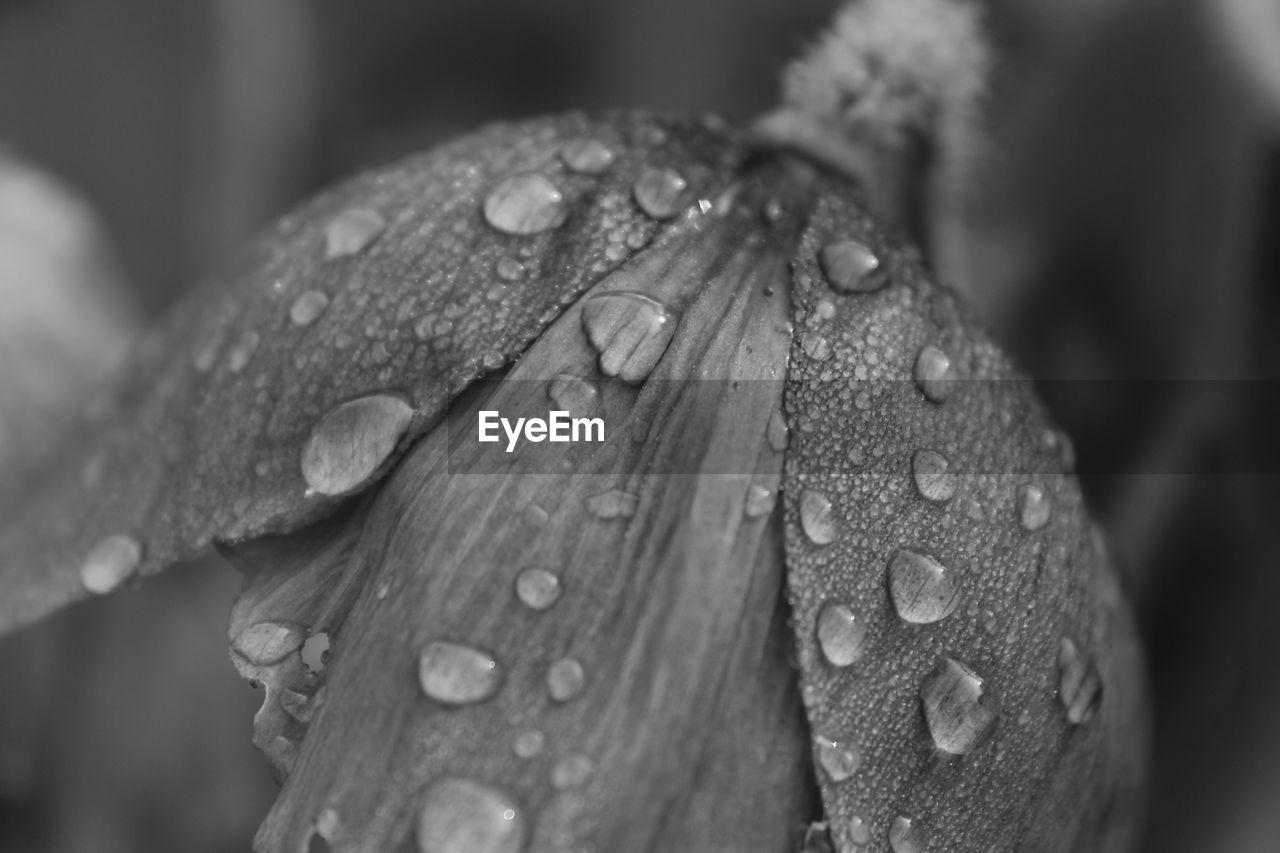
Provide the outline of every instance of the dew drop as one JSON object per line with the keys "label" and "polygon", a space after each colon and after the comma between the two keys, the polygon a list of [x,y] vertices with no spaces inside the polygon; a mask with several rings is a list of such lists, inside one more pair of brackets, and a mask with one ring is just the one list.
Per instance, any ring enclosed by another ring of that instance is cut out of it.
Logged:
{"label": "dew drop", "polygon": [[1084,723],[1094,716],[1101,703],[1103,690],[1101,677],[1094,663],[1084,657],[1070,639],[1062,638],[1058,657],[1059,675],[1059,698],[1066,712],[1068,721],[1075,726]]}
{"label": "dew drop", "polygon": [[333,841],[341,825],[341,817],[334,808],[325,808],[317,817],[314,828],[318,837],[326,841]]}
{"label": "dew drop", "polygon": [[899,815],[892,821],[888,833],[888,839],[893,853],[923,853],[926,847],[926,839],[921,828],[917,826],[914,819]]}
{"label": "dew drop", "polygon": [[260,337],[255,331],[247,331],[238,338],[229,351],[227,359],[228,369],[233,373],[237,373],[243,370],[248,364],[260,343]]}
{"label": "dew drop", "polygon": [[816,361],[824,361],[831,357],[832,350],[829,341],[823,336],[817,333],[807,332],[801,336],[801,348],[808,357]]}
{"label": "dew drop", "polygon": [[819,254],[819,262],[832,288],[841,293],[870,293],[882,288],[888,283],[888,277],[877,256],[867,245],[855,240],[845,240],[825,245]]}
{"label": "dew drop", "polygon": [[526,830],[524,818],[516,802],[504,792],[473,780],[456,777],[448,777],[433,783],[426,793],[418,819],[417,838],[420,853],[519,853],[524,847]]}
{"label": "dew drop", "polygon": [[815,738],[815,747],[819,764],[832,781],[837,782],[844,781],[854,774],[860,765],[861,759],[860,751],[854,746],[845,744],[820,736]]}
{"label": "dew drop", "polygon": [[603,143],[595,139],[583,138],[564,143],[560,151],[561,159],[569,170],[583,174],[598,174],[604,172],[612,165],[616,158],[615,152]]}
{"label": "dew drop", "polygon": [[299,626],[290,623],[263,621],[250,626],[241,631],[233,642],[233,649],[252,664],[262,666],[277,663],[300,648],[304,640],[304,635]]}
{"label": "dew drop", "polygon": [[838,537],[839,525],[832,503],[823,493],[807,489],[802,492],[800,500],[800,519],[802,528],[808,538],[816,545],[828,545]]}
{"label": "dew drop", "polygon": [[512,257],[508,256],[504,256],[495,263],[495,271],[499,278],[505,281],[514,281],[520,278],[524,271],[523,265],[519,261]]}
{"label": "dew drop", "polygon": [[582,665],[577,659],[570,657],[565,657],[553,662],[548,671],[546,681],[548,691],[552,699],[558,702],[566,702],[577,696],[583,688],[585,680],[585,672]]}
{"label": "dew drop", "polygon": [[322,315],[329,305],[329,297],[320,290],[308,290],[299,296],[293,303],[290,309],[290,321],[297,326],[306,326],[312,324]]}
{"label": "dew drop", "polygon": [[547,387],[548,397],[558,409],[567,411],[576,416],[590,416],[598,413],[601,405],[600,390],[596,384],[579,376],[568,373],[560,373],[549,381]]}
{"label": "dew drop", "polygon": [[325,232],[326,257],[330,259],[357,254],[363,251],[375,242],[386,228],[386,222],[380,214],[368,209],[352,209],[341,214],[328,225]]}
{"label": "dew drop", "polygon": [[636,202],[646,214],[655,219],[666,219],[676,215],[684,206],[684,196],[689,184],[682,176],[672,170],[663,168],[648,168],[634,184],[633,191]]}
{"label": "dew drop", "polygon": [[425,646],[419,655],[419,680],[425,695],[443,704],[459,706],[481,702],[493,696],[500,686],[503,675],[502,668],[489,653],[471,647],[444,641],[432,641]]}
{"label": "dew drop", "polygon": [[620,490],[612,490],[605,493],[591,497],[587,501],[588,510],[598,518],[606,520],[633,517],[637,509],[638,500],[636,496]]}
{"label": "dew drop", "polygon": [[934,403],[943,403],[951,393],[953,380],[951,358],[941,350],[932,346],[926,346],[919,351],[913,370],[913,375],[916,385],[927,399]]}
{"label": "dew drop", "polygon": [[631,384],[643,381],[650,373],[666,351],[674,334],[679,314],[663,303],[643,294],[631,291],[615,291],[595,295],[586,300],[581,314],[584,332],[598,352],[600,369],[605,375],[618,377]]}
{"label": "dew drop", "polygon": [[561,790],[579,787],[587,781],[594,769],[592,761],[584,755],[572,755],[562,759],[555,764],[551,772],[551,782],[554,788]]}
{"label": "dew drop", "polygon": [[856,845],[867,845],[870,841],[871,833],[870,828],[863,818],[857,815],[850,817],[846,825],[846,834],[849,840]]}
{"label": "dew drop", "polygon": [[316,425],[304,446],[301,459],[302,472],[310,492],[325,495],[341,495],[352,491],[366,483],[378,470],[394,450],[412,420],[413,410],[403,399],[392,395],[378,394],[352,400],[333,409]]}
{"label": "dew drop", "polygon": [[775,496],[773,491],[758,484],[752,484],[748,489],[745,502],[744,510],[747,517],[756,518],[769,514],[775,506]]}
{"label": "dew drop", "polygon": [[557,575],[550,571],[540,568],[532,568],[521,571],[516,579],[515,589],[518,599],[526,606],[534,610],[543,611],[553,606],[558,600],[562,591],[561,583]]}
{"label": "dew drop", "polygon": [[137,570],[142,558],[142,547],[136,539],[127,535],[113,535],[99,542],[87,555],[80,571],[81,582],[87,591],[96,594],[105,594],[114,590]]}
{"label": "dew drop", "polygon": [[891,559],[887,572],[890,597],[900,618],[911,624],[927,624],[939,621],[953,613],[960,601],[960,594],[951,571],[929,556],[906,549],[899,549]]}
{"label": "dew drop", "polygon": [[955,495],[958,483],[958,476],[951,471],[949,460],[937,452],[930,450],[917,450],[912,459],[912,472],[917,489],[922,497],[932,502],[947,502]]}
{"label": "dew drop", "polygon": [[542,732],[537,730],[529,730],[518,735],[513,742],[513,751],[517,757],[528,760],[541,754],[545,748],[546,738]]}
{"label": "dew drop", "polygon": [[925,718],[933,741],[937,748],[949,754],[960,755],[969,753],[982,743],[993,731],[999,715],[998,699],[978,674],[966,664],[951,658],[944,658],[922,683],[920,692]]}
{"label": "dew drop", "polygon": [[830,602],[823,606],[818,615],[815,634],[819,648],[829,664],[835,667],[847,667],[861,659],[865,649],[867,630],[865,622],[858,617],[848,605],[840,603]]}
{"label": "dew drop", "polygon": [[1018,508],[1021,525],[1031,532],[1042,528],[1048,523],[1051,513],[1051,502],[1040,487],[1032,485],[1024,485],[1018,491]]}
{"label": "dew drop", "polygon": [[515,235],[531,235],[557,227],[566,219],[567,207],[563,194],[553,183],[543,176],[535,174],[522,174],[505,179],[491,190],[484,203],[484,217],[493,228],[505,233]]}

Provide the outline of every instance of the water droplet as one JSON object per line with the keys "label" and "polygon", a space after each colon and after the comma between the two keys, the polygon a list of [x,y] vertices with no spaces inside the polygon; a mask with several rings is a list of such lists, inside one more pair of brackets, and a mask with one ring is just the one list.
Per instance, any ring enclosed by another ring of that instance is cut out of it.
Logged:
{"label": "water droplet", "polygon": [[1051,502],[1040,487],[1032,485],[1024,485],[1018,491],[1018,505],[1020,521],[1023,527],[1031,532],[1044,527],[1048,523],[1051,513]]}
{"label": "water droplet", "polygon": [[413,410],[405,401],[395,396],[379,394],[352,400],[333,409],[314,428],[303,449],[301,460],[302,472],[310,492],[326,495],[340,495],[350,492],[366,483],[378,470],[394,450],[412,420]]}
{"label": "water droplet", "polygon": [[748,489],[744,508],[746,516],[756,518],[769,514],[776,503],[773,491],[763,486],[753,483]]}
{"label": "water droplet", "polygon": [[926,847],[926,839],[922,829],[916,825],[916,821],[911,818],[899,815],[892,822],[888,832],[888,839],[893,853],[923,853]]}
{"label": "water droplet", "polygon": [[825,361],[831,356],[831,345],[825,337],[819,334],[808,332],[801,335],[801,346],[806,355],[816,361]]}
{"label": "water droplet", "polygon": [[140,543],[133,537],[126,535],[113,535],[99,542],[87,555],[80,571],[81,582],[87,591],[96,594],[105,594],[114,590],[136,571],[141,561],[142,551]]}
{"label": "water droplet", "polygon": [[212,367],[217,357],[218,348],[220,341],[216,337],[203,343],[195,352],[193,356],[193,363],[198,372],[204,373],[209,371]]}
{"label": "water droplet", "polygon": [[888,580],[890,595],[898,615],[906,622],[916,624],[934,623],[950,615],[959,604],[960,594],[951,571],[927,555],[901,548],[893,555],[888,568]]}
{"label": "water droplet", "polygon": [[912,470],[916,486],[919,492],[925,499],[936,502],[947,502],[955,495],[959,479],[950,469],[950,461],[933,450],[917,450],[912,459]]}
{"label": "water droplet", "polygon": [[447,705],[465,705],[483,701],[493,696],[500,686],[503,676],[502,668],[490,654],[471,647],[444,641],[432,641],[425,646],[419,655],[419,678],[424,693],[430,698]]}
{"label": "water droplet", "polygon": [[448,777],[434,782],[425,795],[418,822],[417,837],[420,853],[519,853],[524,847],[526,830],[524,818],[516,802],[507,794],[482,783],[458,777]]}
{"label": "water droplet", "polygon": [[337,811],[332,808],[326,808],[318,815],[314,827],[318,837],[327,841],[333,841],[338,833],[341,824],[341,820]]}
{"label": "water droplet", "polygon": [[584,174],[598,174],[604,172],[612,165],[616,158],[614,151],[597,139],[582,138],[565,143],[560,150],[560,156],[566,167],[572,171]]}
{"label": "water droplet", "polygon": [[233,373],[237,373],[243,370],[248,364],[260,343],[260,337],[255,331],[247,331],[238,338],[229,351],[227,361],[229,370]]}
{"label": "water droplet", "polygon": [[829,602],[823,606],[818,615],[815,633],[819,648],[830,665],[837,667],[845,667],[853,664],[862,658],[865,648],[867,629],[866,623],[857,616],[847,604]]}
{"label": "water droplet", "polygon": [[618,377],[629,383],[644,381],[666,351],[673,337],[679,315],[663,303],[640,293],[629,291],[617,291],[595,294],[585,302],[582,312],[582,322],[585,333],[600,355],[599,361],[600,369],[605,375]]}
{"label": "water droplet", "polygon": [[771,447],[778,452],[784,452],[788,445],[788,427],[784,416],[780,410],[774,410],[771,414],[767,429],[767,439]]}
{"label": "water droplet", "polygon": [[802,528],[806,535],[815,545],[828,545],[838,537],[839,523],[832,503],[823,493],[807,489],[802,492],[800,500],[800,519]]}
{"label": "water droplet", "polygon": [[520,278],[524,271],[523,265],[519,261],[512,257],[504,256],[497,261],[495,265],[495,272],[503,281],[514,281]]}
{"label": "water droplet", "polygon": [[819,262],[832,288],[841,293],[870,293],[882,288],[888,283],[888,276],[876,254],[867,245],[855,240],[845,240],[826,245],[819,253]]}
{"label": "water droplet", "polygon": [[263,621],[247,627],[238,634],[233,643],[233,649],[252,664],[262,666],[277,663],[300,648],[304,640],[304,635],[300,627],[290,623]]}
{"label": "water droplet", "polygon": [[1066,712],[1068,720],[1072,725],[1079,725],[1092,718],[1101,704],[1103,689],[1101,677],[1094,663],[1081,654],[1075,644],[1070,639],[1062,638],[1058,657],[1059,675],[1059,698]]}
{"label": "water droplet", "polygon": [[966,664],[951,658],[944,658],[922,683],[920,692],[925,718],[933,741],[938,749],[953,755],[967,754],[980,745],[993,731],[999,715],[998,699],[978,674]]}
{"label": "water droplet", "polygon": [[579,787],[587,781],[594,769],[592,761],[584,755],[572,755],[562,759],[555,764],[551,772],[551,783],[558,790],[562,790]]}
{"label": "water droplet", "polygon": [[949,397],[953,386],[951,358],[940,349],[927,345],[919,351],[913,370],[914,379],[922,394],[932,403],[942,403]]}
{"label": "water droplet", "polygon": [[841,782],[851,777],[860,765],[861,759],[860,751],[854,746],[845,744],[819,736],[815,740],[818,762],[829,777],[835,782]]}
{"label": "water droplet", "polygon": [[617,489],[605,493],[591,497],[587,501],[588,510],[598,518],[608,520],[619,518],[629,518],[635,515],[638,504],[638,497]]}
{"label": "water droplet", "polygon": [[301,647],[300,655],[303,662],[309,672],[315,674],[322,672],[327,664],[331,643],[327,633],[319,632],[307,638]]}
{"label": "water droplet", "polygon": [[567,214],[567,206],[560,190],[546,178],[535,174],[524,174],[508,178],[497,185],[489,194],[484,203],[484,215],[487,222],[497,230],[514,235],[532,235],[561,225]]}
{"label": "water droplet", "polygon": [[307,326],[314,322],[322,315],[329,305],[329,297],[320,290],[308,290],[299,296],[293,303],[290,309],[290,319],[293,324],[299,326]]}
{"label": "water droplet", "polygon": [[552,699],[559,702],[566,702],[577,696],[582,690],[585,680],[585,673],[582,665],[577,659],[570,657],[564,657],[554,662],[549,668],[546,680],[548,691]]}
{"label": "water droplet", "polygon": [[871,833],[870,828],[863,818],[857,815],[850,817],[846,825],[846,835],[851,843],[857,845],[867,845],[870,841]]}
{"label": "water droplet", "polygon": [[635,200],[644,212],[654,219],[666,219],[676,215],[685,205],[684,196],[689,184],[682,176],[670,169],[648,168],[635,183],[633,189]]}
{"label": "water droplet", "polygon": [[370,246],[382,233],[386,227],[386,222],[380,214],[368,209],[351,209],[341,214],[329,224],[325,232],[326,258],[331,259],[360,253]]}
{"label": "water droplet", "polygon": [[558,601],[562,591],[561,583],[556,574],[541,568],[532,568],[521,571],[517,577],[515,588],[518,599],[529,608],[540,611],[548,609]]}
{"label": "water droplet", "polygon": [[576,416],[589,416],[597,414],[601,405],[599,387],[594,383],[581,377],[567,373],[560,373],[551,379],[547,386],[548,396],[557,409],[567,411]]}
{"label": "water droplet", "polygon": [[518,735],[513,742],[513,751],[517,757],[527,760],[540,755],[545,748],[546,738],[542,732],[537,730],[529,730]]}

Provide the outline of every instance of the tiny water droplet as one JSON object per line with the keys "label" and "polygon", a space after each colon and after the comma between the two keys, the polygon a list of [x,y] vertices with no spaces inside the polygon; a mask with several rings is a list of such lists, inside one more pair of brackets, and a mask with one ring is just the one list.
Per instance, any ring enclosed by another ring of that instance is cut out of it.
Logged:
{"label": "tiny water droplet", "polygon": [[1092,660],[1086,659],[1070,639],[1062,638],[1058,657],[1059,675],[1059,698],[1066,712],[1068,720],[1073,726],[1085,723],[1094,716],[1101,703],[1103,691],[1101,676]]}
{"label": "tiny water droplet", "polygon": [[247,331],[238,338],[229,351],[227,359],[228,369],[233,373],[237,373],[243,370],[248,364],[260,343],[260,337],[255,331]]}
{"label": "tiny water droplet", "polygon": [[494,228],[505,233],[515,235],[531,235],[557,227],[562,224],[567,214],[567,206],[563,194],[553,183],[543,176],[535,174],[522,174],[505,179],[491,190],[484,203],[484,215],[487,222]]}
{"label": "tiny water droplet", "polygon": [[467,646],[445,641],[432,641],[425,646],[419,655],[419,680],[425,694],[430,698],[443,704],[456,706],[477,703],[492,697],[500,687],[503,676],[502,668],[489,653]]}
{"label": "tiny water droplet", "polygon": [[304,641],[304,634],[300,627],[291,623],[263,621],[250,626],[241,631],[233,642],[233,649],[252,664],[262,666],[277,663],[300,648]]}
{"label": "tiny water droplet", "polygon": [[959,478],[950,469],[950,461],[936,451],[922,449],[915,452],[912,459],[912,472],[917,489],[922,497],[932,502],[947,502],[955,495]]}
{"label": "tiny water droplet", "polygon": [[784,416],[781,411],[775,409],[771,414],[767,429],[767,439],[771,447],[778,452],[784,452],[788,445],[788,427]]}
{"label": "tiny water droplet", "polygon": [[888,282],[887,272],[883,269],[880,260],[870,247],[856,240],[844,240],[825,245],[819,253],[819,262],[832,288],[841,293],[869,293],[883,288]]}
{"label": "tiny water droplet", "polygon": [[582,665],[577,659],[570,657],[564,657],[554,662],[548,670],[546,681],[548,691],[552,699],[559,702],[566,702],[577,696],[582,690],[585,680],[585,672]]}
{"label": "tiny water droplet", "polygon": [[562,759],[555,764],[551,772],[551,782],[554,788],[561,790],[579,787],[587,781],[594,769],[592,761],[584,755],[572,755]]}
{"label": "tiny water droplet", "polygon": [[893,853],[923,853],[926,847],[926,839],[922,830],[912,818],[899,815],[892,821],[888,833],[888,839]]}
{"label": "tiny water droplet", "polygon": [[870,828],[863,818],[857,815],[850,817],[846,825],[846,834],[849,840],[856,845],[867,845],[870,841],[871,833]]}
{"label": "tiny water droplet", "polygon": [[136,539],[127,535],[113,535],[102,540],[88,553],[80,571],[81,583],[87,591],[96,594],[105,594],[114,590],[137,570],[142,558],[142,546]]}
{"label": "tiny water droplet", "polygon": [[587,501],[588,510],[598,518],[606,520],[633,517],[637,509],[638,497],[620,490],[612,490],[605,493],[591,497]]}
{"label": "tiny water droplet", "polygon": [[341,824],[341,820],[337,811],[332,808],[325,808],[317,817],[314,828],[319,837],[332,842],[337,834]]}
{"label": "tiny water droplet", "polygon": [[583,174],[598,174],[604,172],[612,165],[616,158],[614,151],[597,139],[583,138],[570,141],[564,144],[560,151],[561,159],[569,170]]}
{"label": "tiny water droplet", "polygon": [[817,333],[807,332],[801,336],[801,347],[807,356],[816,361],[824,361],[831,357],[831,345],[825,337]]}
{"label": "tiny water droplet", "polygon": [[459,777],[447,777],[433,783],[425,795],[417,826],[417,839],[420,853],[519,853],[524,848],[526,833],[525,821],[518,805],[509,795],[485,784]]}
{"label": "tiny water droplet", "polygon": [[524,759],[531,759],[541,754],[545,748],[546,738],[542,732],[537,730],[529,730],[518,735],[513,742],[513,751],[517,757]]}
{"label": "tiny water droplet", "polygon": [[646,214],[655,219],[666,219],[676,215],[685,205],[684,196],[689,184],[682,176],[672,170],[663,168],[648,168],[635,183],[633,192],[636,202]]}
{"label": "tiny water droplet", "polygon": [[933,741],[938,749],[953,755],[967,754],[980,745],[993,731],[999,715],[999,702],[982,677],[966,664],[952,658],[944,658],[922,683],[920,693],[926,722]]}
{"label": "tiny water droplet", "polygon": [[515,586],[518,599],[526,606],[534,610],[542,611],[552,607],[559,599],[562,589],[558,576],[552,572],[541,568],[524,569],[517,577]]}
{"label": "tiny water droplet", "polygon": [[913,375],[916,385],[927,399],[934,403],[942,403],[949,397],[953,386],[951,358],[944,351],[932,346],[925,346],[919,352],[913,368]]}
{"label": "tiny water droplet", "polygon": [[616,291],[597,294],[587,299],[582,309],[582,325],[588,338],[599,353],[600,370],[607,376],[615,376],[633,384],[642,381],[650,374],[669,346],[678,322],[679,314],[663,303],[644,294],[631,291]]}
{"label": "tiny water droplet", "polygon": [[386,227],[386,222],[378,212],[367,209],[352,209],[342,213],[328,225],[325,232],[326,258],[331,259],[357,254],[369,247],[382,233]]}
{"label": "tiny water droplet", "polygon": [[776,502],[773,491],[758,484],[752,484],[748,489],[745,502],[744,510],[747,517],[756,518],[766,515],[771,512]]}
{"label": "tiny water droplet", "polygon": [[905,549],[898,549],[890,561],[887,574],[890,596],[898,615],[906,622],[914,624],[927,624],[939,621],[954,612],[960,601],[960,593],[951,571],[928,555]]}
{"label": "tiny water droplet", "polygon": [[837,538],[839,531],[839,523],[832,503],[823,493],[807,489],[802,492],[800,500],[800,519],[802,528],[808,538],[816,545],[828,545]]}
{"label": "tiny water droplet", "polygon": [[854,774],[860,765],[861,759],[860,751],[854,746],[819,736],[815,740],[818,761],[820,765],[833,782],[839,782],[844,781]]}
{"label": "tiny water droplet", "polygon": [[314,428],[303,449],[301,460],[302,473],[311,492],[326,495],[340,495],[358,488],[374,475],[394,450],[412,420],[413,410],[403,399],[392,395],[378,394],[349,401],[330,411]]}
{"label": "tiny water droplet", "polygon": [[520,278],[524,271],[524,267],[519,261],[512,257],[508,256],[503,256],[495,263],[495,271],[499,278],[505,281],[514,281]]}
{"label": "tiny water droplet", "polygon": [[309,673],[317,674],[323,671],[327,663],[331,646],[329,635],[324,632],[319,632],[307,638],[301,647],[300,652],[301,658]]}
{"label": "tiny water droplet", "polygon": [[317,290],[308,290],[300,295],[293,303],[290,309],[290,321],[297,326],[307,326],[314,322],[322,315],[329,305],[329,298],[324,292]]}
{"label": "tiny water droplet", "polygon": [[827,662],[835,667],[847,667],[861,659],[865,650],[867,627],[865,621],[859,618],[848,605],[841,603],[829,602],[823,606],[818,615],[815,632],[818,645]]}
{"label": "tiny water droplet", "polygon": [[1051,513],[1051,502],[1044,492],[1040,487],[1032,485],[1025,485],[1019,488],[1018,497],[1018,508],[1021,525],[1031,532],[1042,528],[1048,523]]}

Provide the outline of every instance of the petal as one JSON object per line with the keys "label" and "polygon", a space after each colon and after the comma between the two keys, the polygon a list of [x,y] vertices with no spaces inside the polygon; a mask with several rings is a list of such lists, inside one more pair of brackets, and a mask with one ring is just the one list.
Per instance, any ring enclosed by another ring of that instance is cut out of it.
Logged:
{"label": "petal", "polygon": [[[16,494],[0,544],[0,630],[12,629],[84,594],[78,572],[87,554],[109,537],[128,536],[139,545],[138,575],[146,576],[199,551],[211,542],[289,531],[332,511],[337,501],[379,479],[408,444],[438,420],[449,400],[480,374],[509,362],[577,295],[668,227],[645,214],[632,197],[632,185],[655,164],[681,172],[690,184],[686,205],[721,185],[744,152],[722,132],[690,123],[619,114],[595,118],[573,115],[492,127],[390,167],[354,178],[283,218],[230,272],[185,303],[139,348],[118,385],[97,399],[61,446],[48,479]],[[601,142],[614,154],[602,170],[585,171],[572,153],[584,138]],[[332,436],[341,429],[351,434],[348,454]],[[374,403],[333,415],[344,404],[363,399]],[[319,429],[321,450],[308,442]]]}
{"label": "petal", "polygon": [[[829,351],[822,361],[800,342],[793,348],[786,395],[791,434],[785,485],[788,577],[800,649],[803,697],[816,738],[857,756],[857,765],[820,753],[819,781],[831,833],[845,850],[862,831],[906,849],[925,838],[929,850],[1121,850],[1133,836],[1145,755],[1143,674],[1130,619],[1104,554],[1097,546],[1077,483],[1064,468],[1045,413],[1003,355],[957,309],[950,294],[928,280],[914,256],[870,223],[854,199],[831,189],[819,200],[794,262],[796,327],[827,340]],[[830,285],[820,262],[823,247],[850,240],[876,254],[890,278],[881,289],[853,290]],[[920,469],[918,451],[937,454],[926,474],[946,468],[946,493]],[[821,616],[831,606],[849,614],[842,623]]]}

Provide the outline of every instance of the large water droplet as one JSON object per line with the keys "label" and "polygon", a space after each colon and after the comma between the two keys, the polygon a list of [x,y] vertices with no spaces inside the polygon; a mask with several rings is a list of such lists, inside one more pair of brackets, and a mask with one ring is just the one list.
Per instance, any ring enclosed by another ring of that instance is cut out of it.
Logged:
{"label": "large water droplet", "polygon": [[892,821],[888,833],[888,839],[893,853],[923,853],[926,847],[926,838],[922,830],[912,818],[899,815]]}
{"label": "large water droplet", "polygon": [[871,832],[870,827],[862,817],[856,815],[849,818],[845,826],[845,834],[849,841],[856,845],[865,845],[870,842]]}
{"label": "large water droplet", "polygon": [[322,315],[329,305],[329,298],[324,292],[317,290],[308,290],[299,296],[293,303],[290,309],[290,319],[293,324],[299,326],[307,326],[314,322]]}
{"label": "large water droplet", "polygon": [[840,782],[846,780],[857,770],[861,762],[861,754],[855,745],[845,744],[820,736],[815,738],[815,745],[818,761],[820,765],[833,782]]}
{"label": "large water droplet", "polygon": [[822,335],[811,332],[806,332],[801,337],[801,348],[808,357],[816,361],[824,361],[831,357],[832,351],[829,341]]}
{"label": "large water droplet", "polygon": [[1048,523],[1051,513],[1051,501],[1040,487],[1032,485],[1024,485],[1018,491],[1018,507],[1020,522],[1025,529],[1032,531],[1040,529]]}
{"label": "large water droplet", "polygon": [[487,222],[497,230],[514,235],[532,235],[561,225],[567,214],[567,206],[562,193],[553,183],[543,176],[535,174],[524,174],[511,177],[503,181],[491,190],[484,203],[484,215]]}
{"label": "large water droplet", "polygon": [[801,526],[806,535],[815,545],[828,545],[837,538],[839,531],[839,522],[831,501],[821,492],[807,489],[802,492],[800,500],[800,516]]}
{"label": "large water droplet", "polygon": [[341,214],[329,224],[325,232],[326,258],[331,259],[360,253],[370,246],[382,233],[386,227],[386,222],[381,215],[374,211],[366,209],[351,209]]}
{"label": "large water droplet", "polygon": [[572,171],[584,174],[598,174],[607,170],[615,162],[616,156],[612,149],[596,139],[584,138],[567,142],[561,147],[560,156],[566,167]]}
{"label": "large water droplet", "polygon": [[942,751],[955,755],[967,754],[980,745],[993,731],[999,715],[999,702],[995,694],[975,671],[963,662],[950,658],[944,658],[922,683],[920,692],[925,718],[934,744]]}
{"label": "large water droplet", "polygon": [[922,394],[932,403],[942,403],[949,397],[953,386],[951,358],[941,350],[932,346],[925,346],[919,352],[913,370],[913,377]]}
{"label": "large water droplet", "polygon": [[582,312],[583,329],[599,354],[600,369],[605,375],[618,377],[631,384],[643,381],[651,372],[668,348],[677,326],[678,314],[660,301],[632,291],[599,293],[585,301]]}
{"label": "large water droplet", "polygon": [[539,730],[529,730],[518,735],[513,742],[513,751],[517,757],[528,760],[542,754],[546,744],[546,736]]}
{"label": "large water droplet", "polygon": [[780,410],[774,410],[771,414],[767,427],[767,439],[771,447],[778,452],[785,451],[788,445],[788,439],[789,433],[787,424],[784,416]]}
{"label": "large water droplet", "polygon": [[562,591],[561,583],[557,575],[550,571],[540,568],[531,568],[523,571],[517,576],[515,588],[518,599],[529,608],[540,611],[548,609],[558,601]]}
{"label": "large water droplet", "polygon": [[105,594],[114,590],[137,570],[142,558],[142,547],[136,539],[127,535],[113,535],[99,542],[87,555],[80,571],[81,583],[87,591],[96,594]]}
{"label": "large water droplet", "polygon": [[601,407],[600,391],[596,384],[584,378],[568,373],[560,373],[550,380],[547,387],[548,396],[557,409],[570,412],[572,416],[586,417],[596,415]]}
{"label": "large water droplet", "polygon": [[676,215],[685,205],[684,196],[689,184],[682,176],[670,169],[648,168],[634,184],[633,191],[636,202],[646,214],[655,219],[666,219]]}
{"label": "large water droplet", "polygon": [[864,654],[867,631],[866,623],[856,615],[847,604],[829,602],[823,606],[818,615],[815,633],[819,648],[830,665],[837,667],[846,667],[860,660]]}
{"label": "large water droplet", "polygon": [[434,782],[425,795],[418,822],[417,836],[420,853],[519,853],[524,847],[526,832],[525,822],[517,803],[505,793],[489,786],[469,779],[450,777]]}
{"label": "large water droplet", "polygon": [[478,649],[446,641],[432,641],[425,646],[419,655],[419,678],[424,693],[430,698],[447,705],[465,705],[483,701],[493,696],[500,686],[503,675],[501,667],[491,655]]}
{"label": "large water droplet", "polygon": [[229,351],[227,359],[228,369],[233,373],[237,373],[243,370],[248,364],[260,343],[260,337],[255,331],[247,331],[238,338]]}
{"label": "large water droplet", "polygon": [[939,621],[953,613],[960,601],[960,593],[951,571],[929,556],[906,549],[896,551],[890,562],[887,573],[890,596],[898,614],[904,621],[915,624],[927,624]]}
{"label": "large water droplet", "polygon": [[1079,725],[1092,718],[1101,704],[1103,689],[1101,677],[1094,663],[1083,655],[1070,639],[1062,638],[1058,657],[1059,675],[1059,698],[1066,712],[1068,720],[1072,725]]}
{"label": "large water droplet", "polygon": [[752,484],[748,489],[745,501],[744,510],[747,517],[756,518],[769,514],[772,510],[776,502],[774,492],[767,488],[758,484]]}
{"label": "large water droplet", "polygon": [[233,649],[252,664],[262,666],[277,663],[300,648],[306,638],[300,627],[291,623],[263,621],[247,627],[239,633],[233,642]]}
{"label": "large water droplet", "polygon": [[301,459],[302,473],[311,492],[326,495],[341,495],[358,488],[374,475],[394,450],[412,420],[413,410],[404,400],[395,396],[380,394],[352,400],[333,409],[316,425],[304,446]]}
{"label": "large water droplet", "polygon": [[618,490],[613,490],[587,499],[587,507],[590,512],[600,519],[609,520],[620,518],[629,518],[635,515],[638,504],[638,498],[634,495]]}
{"label": "large water droplet", "polygon": [[577,659],[570,657],[564,657],[554,662],[548,670],[546,681],[549,694],[554,701],[563,702],[571,700],[581,692],[585,681],[585,672],[583,667]]}
{"label": "large water droplet", "polygon": [[950,461],[937,452],[930,450],[918,450],[912,457],[912,470],[917,489],[922,496],[928,500],[936,502],[947,502],[955,495],[959,479],[950,469]]}
{"label": "large water droplet", "polygon": [[553,767],[551,773],[551,782],[554,788],[561,790],[579,787],[587,781],[594,769],[592,761],[584,755],[571,755],[560,760]]}
{"label": "large water droplet", "polygon": [[888,276],[876,254],[867,245],[855,240],[845,240],[825,245],[819,255],[819,262],[832,288],[841,293],[869,293],[880,289],[888,283]]}

